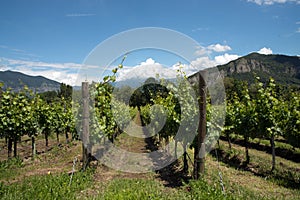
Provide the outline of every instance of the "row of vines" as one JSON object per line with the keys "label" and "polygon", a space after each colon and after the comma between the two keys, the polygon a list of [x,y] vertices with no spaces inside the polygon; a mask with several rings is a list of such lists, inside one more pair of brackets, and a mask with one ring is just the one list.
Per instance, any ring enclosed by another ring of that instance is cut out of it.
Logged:
{"label": "row of vines", "polygon": [[2,84],[0,88],[1,93],[0,98],[0,138],[4,138],[7,144],[8,154],[8,158],[12,157],[12,152],[14,157],[18,156],[17,146],[23,136],[28,136],[32,142],[32,151],[33,159],[37,151],[36,146],[36,138],[42,136],[45,138],[45,146],[48,146],[49,142],[49,136],[54,133],[56,134],[57,141],[59,141],[59,134],[65,134],[67,142],[69,139],[69,134],[72,134],[72,137],[76,137],[75,124],[74,118],[72,112],[72,106],[69,100],[67,100],[62,97],[52,102],[48,102],[41,98],[40,94],[35,94],[25,86],[20,92],[14,92],[9,89],[2,91]]}
{"label": "row of vines", "polygon": [[275,170],[275,139],[281,137],[288,143],[295,148],[300,146],[300,94],[296,91],[286,91],[283,94],[283,89],[275,83],[275,82],[271,77],[265,85],[260,80],[258,76],[257,78],[254,90],[250,91],[246,83],[239,82],[237,89],[229,95],[227,101],[225,127],[223,131],[231,147],[230,140],[232,134],[243,135],[246,155],[246,163],[250,163],[250,158],[248,150],[249,140],[256,138],[269,140],[272,151],[272,170]]}
{"label": "row of vines", "polygon": [[[300,146],[300,95],[298,91],[286,90],[284,91],[271,77],[267,83],[262,83],[258,76],[256,82],[249,92],[249,84],[237,81],[234,89],[227,95],[226,104],[225,125],[221,127],[214,123],[217,119],[213,119],[223,110],[216,106],[211,105],[208,92],[207,109],[207,130],[208,136],[205,141],[209,143],[210,138],[220,137],[219,133],[223,134],[228,140],[230,146],[230,139],[232,134],[243,135],[246,154],[246,163],[250,163],[250,158],[248,150],[250,137],[252,139],[256,138],[269,140],[272,151],[272,170],[275,170],[275,142],[276,138],[282,138],[289,144],[295,148]],[[156,82],[150,87],[144,87],[142,96],[150,93],[150,97],[144,105],[137,104],[144,126],[156,121],[149,131],[156,133],[156,138],[160,145],[167,144],[173,140],[176,146],[178,142],[185,149],[194,146],[189,137],[194,137],[196,133],[189,133],[198,129],[197,126],[198,109],[193,102],[194,98],[188,98],[189,88],[186,84],[186,77],[184,73],[179,70],[176,84],[166,81],[162,79]],[[111,135],[116,133],[117,126],[113,119],[114,114],[111,110],[111,103],[113,87],[107,82],[115,80],[115,75],[118,69],[115,69],[113,77],[106,77],[105,81],[98,86],[98,102],[101,102],[98,107],[99,116],[107,116],[102,120],[103,126],[108,130],[102,129]],[[131,105],[122,104],[123,108],[114,116],[119,116],[124,119],[123,128],[127,125],[132,118],[133,114],[123,117],[122,112],[131,109],[132,113],[137,112],[132,108],[125,109]],[[153,89],[153,85],[164,85],[167,90]],[[179,130],[181,126],[185,127],[184,134],[178,134]],[[187,163],[186,154],[184,154],[184,169],[187,169]],[[157,122],[164,122],[163,126]],[[106,104],[106,110],[104,109]]]}
{"label": "row of vines", "polygon": [[[124,58],[119,66],[112,70],[113,74],[105,77],[102,81],[91,86],[91,104],[93,111],[90,120],[90,143],[95,144],[103,138],[109,138],[112,142],[116,136],[123,132],[139,111],[144,125],[152,124],[149,131],[155,133],[157,141],[160,145],[175,141],[175,157],[177,152],[177,144],[179,143],[185,152],[188,147],[193,148],[193,139],[197,132],[199,116],[198,109],[198,98],[194,96],[194,90],[189,86],[186,75],[179,68],[176,84],[161,79],[156,82],[148,82],[141,90],[140,95],[134,91],[125,103],[114,91],[113,82],[115,82],[117,71],[123,67]],[[248,150],[248,143],[250,138],[259,138],[268,139],[272,148],[272,169],[275,168],[275,138],[281,136],[294,147],[300,147],[300,93],[295,91],[284,95],[272,78],[265,85],[257,78],[254,89],[251,93],[247,84],[241,83],[237,84],[236,89],[227,94],[226,106],[225,123],[223,127],[212,122],[219,120],[214,118],[223,110],[216,106],[211,106],[208,92],[207,109],[207,131],[209,135],[205,141],[210,145],[210,139],[218,138],[220,132],[226,136],[230,145],[230,136],[234,133],[244,137],[246,152],[246,162],[250,162]],[[2,91],[0,86],[0,138],[6,138],[8,149],[8,157],[12,156],[12,149],[17,157],[17,145],[23,135],[28,135],[32,141],[32,155],[36,154],[35,138],[43,134],[47,147],[49,134],[57,133],[57,141],[60,133],[65,133],[67,141],[71,132],[73,139],[77,137],[76,130],[81,132],[80,122],[82,111],[81,102],[74,102],[61,98],[56,101],[48,102],[25,87],[21,92],[15,93],[10,90]],[[187,156],[184,152],[184,169],[187,170]],[[146,95],[147,99],[140,99]]]}
{"label": "row of vines", "polygon": [[[92,132],[90,139],[91,143],[96,143],[102,138],[108,138],[112,141],[117,135],[122,133],[133,119],[137,112],[139,112],[142,120],[142,124],[146,126],[150,135],[155,135],[154,139],[159,146],[163,149],[167,146],[173,149],[173,156],[177,157],[177,149],[182,148],[178,151],[183,152],[184,166],[186,172],[188,168],[188,161],[186,151],[188,147],[192,145],[193,140],[197,133],[199,117],[198,108],[198,100],[194,90],[188,82],[185,74],[179,68],[176,82],[169,82],[163,79],[157,80],[153,78],[146,80],[144,85],[134,91],[128,92],[131,96],[124,100],[114,91],[113,82],[115,81],[117,71],[122,68],[122,63],[118,67],[113,70],[113,75],[104,77],[103,81],[93,86],[93,97],[95,108],[94,112],[97,119]],[[174,146],[170,147],[170,142],[173,142]]]}

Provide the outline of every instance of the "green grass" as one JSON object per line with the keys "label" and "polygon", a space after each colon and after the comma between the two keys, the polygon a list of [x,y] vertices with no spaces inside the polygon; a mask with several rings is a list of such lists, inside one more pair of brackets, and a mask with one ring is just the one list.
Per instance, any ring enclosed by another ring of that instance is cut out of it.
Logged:
{"label": "green grass", "polygon": [[[30,159],[24,160],[17,158],[6,160],[0,162],[0,199],[68,199],[169,199],[178,199],[182,200],[201,199],[294,199],[300,199],[300,190],[296,186],[300,184],[300,164],[280,157],[276,157],[276,170],[270,174],[271,164],[271,157],[268,153],[254,149],[249,150],[251,160],[247,169],[232,165],[224,161],[216,162],[216,158],[212,155],[208,155],[206,159],[206,170],[204,179],[198,180],[191,180],[180,187],[167,187],[165,182],[159,178],[157,174],[153,173],[141,174],[132,174],[120,172],[100,166],[95,171],[91,170],[84,173],[80,172],[76,172],[69,187],[70,176],[66,173],[72,169],[72,160],[81,150],[80,142],[72,144],[65,144],[61,147],[55,146],[50,150],[37,156],[39,158],[34,161]],[[229,159],[235,158],[242,162],[244,159],[244,147],[234,144],[231,151],[225,141],[220,141],[221,147]],[[221,172],[225,189],[225,195],[221,191],[219,172]],[[131,140],[127,146],[139,148],[141,147]],[[178,171],[182,166],[182,158],[180,158]],[[192,159],[194,153],[189,149],[189,154]],[[189,171],[191,176],[192,170],[192,164],[190,163]],[[77,163],[76,169],[79,170],[81,163]],[[51,174],[47,173],[51,170]]]}
{"label": "green grass", "polygon": [[[225,153],[220,160],[221,169],[224,173],[223,176],[230,193],[237,197],[240,194],[245,197],[255,194],[257,198],[252,197],[247,199],[300,199],[300,170],[300,164],[280,157],[276,157],[276,167],[275,171],[271,172],[271,155],[265,152],[254,149],[249,149],[250,158],[250,162],[247,167],[243,167],[243,162],[245,159],[244,147],[233,144],[230,152],[226,141],[220,141],[221,148]],[[216,173],[216,167],[209,168],[210,174]],[[214,162],[208,161],[209,165],[214,165]],[[238,164],[232,164],[237,160],[241,162]],[[222,160],[226,157],[226,160]]]}
{"label": "green grass", "polygon": [[15,183],[7,185],[0,183],[0,199],[5,200],[23,200],[41,199],[45,200],[60,199],[99,199],[99,200],[103,199],[112,200],[110,199],[127,200],[152,199],[180,199],[184,200],[197,199],[235,199],[232,197],[223,195],[220,190],[210,186],[205,180],[193,181],[178,189],[165,188],[162,184],[156,180],[134,179],[115,179],[109,182],[109,184],[97,183],[103,186],[102,192],[95,196],[83,196],[82,191],[91,188],[93,183],[91,180],[92,176],[92,172],[82,173],[81,172],[74,175],[71,185],[69,186],[70,176],[66,174],[41,176],[33,176],[19,183]]}
{"label": "green grass", "polygon": [[[164,192],[164,187],[160,184],[157,182],[153,180],[133,179],[113,179],[101,194],[96,197],[96,199],[108,199],[106,200],[115,199],[126,199],[130,200],[137,199],[167,199],[165,198],[169,196]],[[174,193],[172,196],[174,197]]]}
{"label": "green grass", "polygon": [[178,199],[182,200],[201,199],[234,199],[233,197],[222,194],[221,190],[211,186],[204,180],[192,181],[178,189],[167,188],[161,183],[156,180],[130,179],[113,179],[109,184],[102,192],[95,197],[90,198],[93,199],[103,199],[108,200],[112,199],[125,200],[153,199],[161,200],[162,199],[169,200]]}
{"label": "green grass", "polygon": [[14,158],[13,158],[6,160],[0,161],[0,175],[1,179],[0,180],[4,179],[8,180],[11,179],[16,176],[20,175],[20,167],[21,169],[24,165],[23,161],[18,157]]}
{"label": "green grass", "polygon": [[78,172],[73,176],[71,184],[69,185],[70,180],[70,176],[66,173],[58,175],[52,175],[50,174],[46,176],[33,176],[23,180],[22,182],[19,182],[8,185],[0,183],[0,199],[5,200],[16,200],[20,199],[24,200],[41,199],[45,200],[60,199],[75,199],[80,191],[88,187],[91,183],[92,173],[90,172],[82,173],[84,172]]}
{"label": "green grass", "polygon": [[[257,175],[261,176],[282,186],[295,189],[300,189],[300,166],[299,164],[277,156],[276,159],[276,169],[272,172],[270,171],[271,167],[271,155],[265,152],[254,149],[250,149],[250,164],[249,166],[253,168],[253,172]],[[225,150],[229,159],[235,157],[244,159],[245,156],[244,147],[234,148],[230,150],[225,146],[227,145],[222,145],[222,149]]]}
{"label": "green grass", "polygon": [[[287,143],[283,137],[279,137],[275,139],[275,147],[278,148],[284,149],[286,150],[290,150],[296,154],[300,154],[300,148],[293,147],[291,144]],[[263,145],[267,147],[270,147],[270,141],[266,139],[254,138],[250,138],[249,141],[250,142]],[[233,141],[239,139],[237,140],[242,140],[244,139],[242,135],[235,134],[231,134],[231,140]]]}

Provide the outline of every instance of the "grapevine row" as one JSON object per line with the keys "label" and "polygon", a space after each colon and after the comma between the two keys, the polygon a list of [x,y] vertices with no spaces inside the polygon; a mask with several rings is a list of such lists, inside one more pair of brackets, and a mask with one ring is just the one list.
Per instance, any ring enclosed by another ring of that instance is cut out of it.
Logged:
{"label": "grapevine row", "polygon": [[2,91],[2,84],[0,88],[1,93],[0,98],[0,138],[5,138],[7,142],[8,152],[8,158],[12,157],[12,149],[13,151],[13,156],[17,157],[17,145],[20,140],[21,142],[21,137],[26,135],[31,138],[32,144],[32,154],[34,159],[36,152],[36,137],[43,134],[45,138],[45,145],[48,146],[48,138],[52,133],[56,133],[57,140],[59,140],[59,133],[65,133],[67,141],[68,139],[68,134],[72,133],[75,138],[75,131],[74,120],[70,103],[65,99],[63,97],[56,101],[52,102],[47,102],[41,98],[39,94],[35,94],[25,86],[24,89],[19,92],[14,92],[9,89]]}

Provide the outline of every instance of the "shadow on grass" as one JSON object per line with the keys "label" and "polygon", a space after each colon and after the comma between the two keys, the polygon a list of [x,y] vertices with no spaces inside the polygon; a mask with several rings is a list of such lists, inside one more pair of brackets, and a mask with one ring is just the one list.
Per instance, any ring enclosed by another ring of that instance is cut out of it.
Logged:
{"label": "shadow on grass", "polygon": [[[276,155],[285,159],[295,162],[300,163],[300,153],[294,151],[290,149],[286,149],[278,147],[275,148]],[[256,150],[263,151],[269,154],[272,154],[271,147],[266,145],[253,142],[249,142],[249,147]],[[242,146],[244,145],[244,141],[241,139],[231,139],[232,141],[232,143]],[[221,136],[220,139],[224,141],[227,141],[227,138],[223,136]],[[275,140],[284,143],[286,142],[283,140],[277,140],[279,139]]]}
{"label": "shadow on grass", "polygon": [[[157,174],[159,178],[163,181],[165,186],[168,187],[175,188],[180,187],[184,185],[184,183],[188,183],[190,179],[192,178],[186,174],[181,167],[179,160],[178,159],[169,165],[161,169],[156,171]],[[148,149],[151,151],[157,151],[158,147],[155,143],[154,139],[152,137],[148,138],[145,138],[146,145],[146,149]],[[161,154],[161,159],[169,159],[167,156],[162,153]],[[156,162],[156,159],[153,159],[153,162]]]}
{"label": "shadow on grass", "polygon": [[[163,181],[165,186],[168,187],[175,188],[183,186],[183,184],[188,182],[192,178],[189,176],[181,169],[180,163],[177,158],[175,161],[163,168],[159,170],[155,170],[159,178]],[[145,149],[152,151],[150,152],[158,151],[159,149],[153,137],[148,137],[144,140],[146,144]],[[154,165],[158,165],[165,162],[169,162],[167,161],[172,158],[163,153],[158,152],[159,156],[159,161],[163,161],[160,163],[158,163],[157,156],[155,159],[153,156],[152,160],[154,163]],[[139,112],[137,118],[141,118],[137,120],[140,122],[144,127],[145,125],[144,121],[143,119]],[[146,131],[145,128],[144,131]],[[147,135],[149,134],[144,134]]]}
{"label": "shadow on grass", "polygon": [[216,154],[214,150],[209,153],[214,157],[216,158],[218,155],[218,159],[222,162],[233,168],[240,170],[251,172],[254,175],[263,178],[267,180],[270,180],[278,185],[288,188],[293,189],[300,189],[299,171],[296,169],[289,168],[289,169],[281,163],[280,162],[281,167],[277,169],[273,170],[275,171],[268,170],[263,166],[256,165],[252,163],[245,163],[241,155],[237,155],[226,151],[222,149],[216,149],[217,153]]}

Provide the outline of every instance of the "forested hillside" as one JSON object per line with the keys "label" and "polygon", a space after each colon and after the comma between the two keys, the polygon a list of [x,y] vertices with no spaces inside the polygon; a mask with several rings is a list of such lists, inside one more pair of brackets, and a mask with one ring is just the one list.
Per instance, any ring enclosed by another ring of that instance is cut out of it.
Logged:
{"label": "forested hillside", "polygon": [[25,85],[30,89],[34,91],[39,93],[49,91],[58,91],[60,87],[60,83],[46,78],[41,76],[30,76],[19,72],[11,71],[0,71],[0,82],[4,83],[3,89],[10,88],[14,91],[18,91],[22,90]]}

